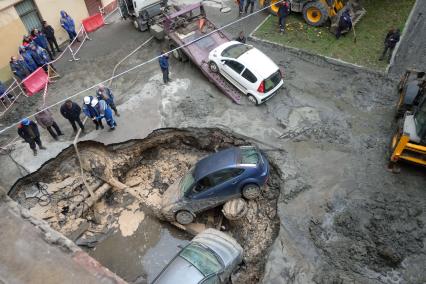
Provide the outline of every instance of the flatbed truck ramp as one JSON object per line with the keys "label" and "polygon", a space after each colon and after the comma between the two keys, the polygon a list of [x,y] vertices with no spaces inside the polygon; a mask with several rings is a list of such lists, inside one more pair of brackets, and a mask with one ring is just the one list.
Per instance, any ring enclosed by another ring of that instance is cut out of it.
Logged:
{"label": "flatbed truck ramp", "polygon": [[[164,20],[158,24],[161,28],[165,38],[169,39],[169,47],[174,57],[180,61],[185,61],[189,60],[196,66],[201,69],[202,73],[226,95],[236,103],[241,104],[241,92],[223,77],[219,73],[215,73],[210,70],[208,64],[208,56],[211,50],[231,40],[211,22],[206,17],[202,3],[198,3],[185,6],[173,13],[164,16]],[[152,34],[159,39],[158,33]],[[156,30],[153,28],[151,32]]]}

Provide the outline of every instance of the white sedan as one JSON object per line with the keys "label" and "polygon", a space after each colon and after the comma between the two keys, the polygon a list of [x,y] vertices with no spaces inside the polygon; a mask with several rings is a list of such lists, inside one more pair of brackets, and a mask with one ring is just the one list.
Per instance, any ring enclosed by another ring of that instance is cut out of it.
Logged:
{"label": "white sedan", "polygon": [[243,93],[247,95],[249,100],[256,105],[263,103],[277,93],[280,88],[283,84],[282,75],[278,66],[268,57],[263,53],[251,45],[244,44],[237,41],[231,41],[221,45],[214,49],[209,54],[209,67],[212,72],[219,73],[223,76]]}

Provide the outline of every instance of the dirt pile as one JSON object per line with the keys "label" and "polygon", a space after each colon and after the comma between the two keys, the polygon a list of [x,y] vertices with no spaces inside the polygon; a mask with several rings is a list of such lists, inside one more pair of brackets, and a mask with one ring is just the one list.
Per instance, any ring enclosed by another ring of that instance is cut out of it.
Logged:
{"label": "dirt pile", "polygon": [[399,268],[404,268],[404,260],[408,257],[414,255],[426,255],[426,249],[423,242],[426,237],[426,209],[424,203],[409,197],[394,196],[390,194],[376,193],[374,197],[367,201],[353,201],[341,208],[334,208],[331,204],[323,220],[312,220],[310,227],[311,236],[314,243],[322,252],[327,259],[328,266],[322,268],[328,271],[316,280],[321,283],[354,278],[361,281],[370,275],[383,280],[389,279],[395,282],[409,282]]}

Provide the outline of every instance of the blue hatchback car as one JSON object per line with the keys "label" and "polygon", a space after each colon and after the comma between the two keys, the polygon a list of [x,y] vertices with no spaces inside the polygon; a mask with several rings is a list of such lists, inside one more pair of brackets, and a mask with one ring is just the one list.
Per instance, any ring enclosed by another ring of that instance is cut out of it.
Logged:
{"label": "blue hatchback car", "polygon": [[162,202],[162,214],[167,220],[172,222],[176,221],[183,225],[192,223],[197,213],[198,213],[225,203],[229,200],[242,196],[247,199],[256,199],[260,194],[261,188],[267,181],[269,174],[269,164],[267,160],[257,147],[251,146],[240,146],[226,149],[213,154],[199,161],[189,170],[187,174],[170,186],[164,194]]}

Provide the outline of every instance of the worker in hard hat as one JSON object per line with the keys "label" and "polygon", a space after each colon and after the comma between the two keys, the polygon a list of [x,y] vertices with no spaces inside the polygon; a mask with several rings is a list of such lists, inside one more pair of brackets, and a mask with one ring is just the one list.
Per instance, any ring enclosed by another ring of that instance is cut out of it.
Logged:
{"label": "worker in hard hat", "polygon": [[99,115],[98,111],[93,107],[92,106],[92,100],[97,99],[92,97],[93,96],[88,96],[84,97],[83,111],[86,116],[90,118],[94,123],[97,131],[99,128],[103,129],[104,127],[101,120],[102,119],[98,119]]}
{"label": "worker in hard hat", "polygon": [[111,108],[105,100],[98,100],[97,98],[93,98],[91,102],[91,106],[98,112],[98,118],[97,116],[98,121],[101,121],[104,117],[111,130],[114,130],[116,126],[116,123],[114,119],[113,112]]}
{"label": "worker in hard hat", "polygon": [[40,137],[40,135],[37,124],[33,121],[28,118],[24,118],[20,123],[18,126],[18,135],[24,139],[30,146],[30,147],[33,151],[34,156],[38,155],[37,154],[37,151],[36,146],[38,145],[40,149],[46,149],[42,144]]}

